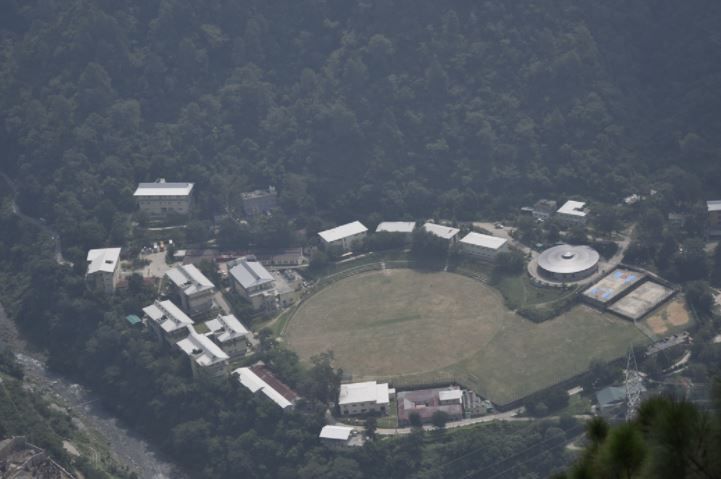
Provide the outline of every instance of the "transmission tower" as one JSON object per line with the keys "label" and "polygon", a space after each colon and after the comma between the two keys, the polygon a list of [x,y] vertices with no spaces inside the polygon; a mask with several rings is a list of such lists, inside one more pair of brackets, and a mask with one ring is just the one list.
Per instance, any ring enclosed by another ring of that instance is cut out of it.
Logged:
{"label": "transmission tower", "polygon": [[632,347],[630,347],[627,354],[627,363],[625,371],[626,414],[626,421],[630,421],[634,418],[638,410],[641,400],[641,394],[643,389],[642,378],[638,370],[635,355]]}

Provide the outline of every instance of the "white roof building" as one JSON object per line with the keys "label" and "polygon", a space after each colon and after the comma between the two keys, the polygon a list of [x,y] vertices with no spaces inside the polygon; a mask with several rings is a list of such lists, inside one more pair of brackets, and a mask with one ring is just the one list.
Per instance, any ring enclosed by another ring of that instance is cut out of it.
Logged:
{"label": "white roof building", "polygon": [[270,384],[267,380],[272,377],[265,369],[255,366],[251,367],[241,367],[232,372],[238,376],[239,382],[253,393],[260,391],[267,397],[283,409],[294,407],[293,406],[298,397],[293,391],[273,377],[271,381],[276,384]]}
{"label": "white roof building", "polygon": [[226,362],[229,357],[223,350],[210,339],[204,335],[199,334],[191,327],[187,327],[189,335],[175,344],[193,360],[197,366],[204,367],[212,366],[217,364]]}
{"label": "white roof building", "polygon": [[461,402],[463,395],[463,391],[460,389],[452,389],[439,392],[439,400],[442,402]]}
{"label": "white roof building", "polygon": [[91,274],[101,272],[113,273],[118,265],[121,249],[122,248],[107,248],[103,249],[93,249],[89,250],[87,255],[88,267],[87,274]]}
{"label": "white roof building", "polygon": [[170,334],[193,324],[193,320],[189,317],[173,303],[169,299],[161,302],[156,300],[152,305],[143,308],[144,314],[157,325],[163,333]]}
{"label": "white roof building", "polygon": [[443,239],[447,240],[451,240],[461,231],[457,228],[427,222],[423,225],[423,229],[427,232]]}
{"label": "white roof building", "polygon": [[709,200],[711,201],[707,201],[707,210],[708,212],[721,211],[721,200]]}
{"label": "white roof building", "polygon": [[162,179],[158,181],[150,183],[140,183],[134,193],[134,197],[144,197],[148,196],[152,197],[165,196],[172,196],[176,197],[181,196],[189,196],[193,190],[194,184],[181,182],[169,183]]}
{"label": "white roof building", "polygon": [[363,224],[358,221],[353,222],[338,226],[334,228],[319,232],[319,236],[327,243],[331,243],[353,236],[367,232],[367,228]]}
{"label": "white roof building", "polygon": [[584,218],[587,216],[587,212],[584,209],[586,203],[584,202],[569,200],[560,207],[557,211],[558,214],[564,215],[575,216],[580,218]]}
{"label": "white roof building", "polygon": [[321,430],[319,436],[321,439],[325,439],[343,441],[348,441],[353,433],[355,428],[348,426],[326,425]]}
{"label": "white roof building", "polygon": [[231,315],[220,315],[213,319],[205,322],[211,334],[213,334],[220,343],[224,343],[240,337],[248,336],[250,333],[234,315],[230,314]]}
{"label": "white roof building", "polygon": [[362,403],[374,403],[380,405],[388,404],[390,400],[390,395],[396,391],[389,389],[388,383],[382,383],[380,384],[374,381],[355,383],[341,384],[338,405]]}
{"label": "white roof building", "polygon": [[229,272],[232,277],[246,290],[252,289],[274,281],[273,277],[261,263],[256,261],[251,261],[243,258],[234,262]]}
{"label": "white roof building", "polygon": [[484,234],[473,232],[471,232],[460,240],[460,244],[467,244],[493,250],[497,250],[503,247],[507,243],[506,239]]}
{"label": "white roof building", "polygon": [[381,232],[396,233],[404,233],[408,234],[413,232],[416,226],[415,222],[389,221],[379,223],[376,229],[377,233]]}
{"label": "white roof building", "polygon": [[213,283],[193,264],[186,264],[178,266],[167,271],[166,274],[171,281],[188,296],[213,289],[214,287]]}

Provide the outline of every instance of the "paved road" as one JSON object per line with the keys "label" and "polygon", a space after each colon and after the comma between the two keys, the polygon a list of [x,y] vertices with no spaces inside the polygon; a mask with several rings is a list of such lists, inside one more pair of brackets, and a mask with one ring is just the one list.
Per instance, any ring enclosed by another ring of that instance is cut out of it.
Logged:
{"label": "paved road", "polygon": [[[446,429],[464,427],[472,425],[497,421],[517,422],[532,421],[536,418],[526,417],[517,417],[523,408],[519,408],[508,411],[474,418],[464,419],[457,421],[451,421],[446,424]],[[412,429],[408,427],[406,428],[378,428],[375,432],[379,435],[399,435],[410,434]],[[429,431],[436,429],[433,425],[424,425],[424,429]]]}
{"label": "paved road", "polygon": [[62,254],[62,248],[61,239],[58,233],[51,228],[44,222],[39,219],[31,217],[22,213],[15,199],[17,195],[17,188],[11,179],[4,173],[0,172],[0,175],[8,185],[13,192],[13,197],[11,205],[13,214],[31,223],[44,231],[54,243],[54,257],[56,262],[61,265],[73,266],[72,262],[67,261]]}

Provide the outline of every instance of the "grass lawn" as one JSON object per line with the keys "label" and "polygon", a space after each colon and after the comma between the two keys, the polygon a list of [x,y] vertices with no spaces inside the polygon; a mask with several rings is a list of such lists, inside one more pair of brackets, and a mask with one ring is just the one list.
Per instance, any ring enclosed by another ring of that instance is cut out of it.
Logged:
{"label": "grass lawn", "polygon": [[287,345],[304,360],[324,351],[333,350],[336,365],[352,375],[354,380],[391,380],[395,385],[456,380],[501,405],[585,371],[593,359],[609,360],[622,356],[630,344],[647,342],[647,338],[629,322],[582,305],[577,306],[556,318],[539,324],[532,323],[507,309],[501,295],[494,288],[465,276],[444,272],[422,272],[407,268],[363,273],[334,283],[305,301],[290,320],[284,334]]}

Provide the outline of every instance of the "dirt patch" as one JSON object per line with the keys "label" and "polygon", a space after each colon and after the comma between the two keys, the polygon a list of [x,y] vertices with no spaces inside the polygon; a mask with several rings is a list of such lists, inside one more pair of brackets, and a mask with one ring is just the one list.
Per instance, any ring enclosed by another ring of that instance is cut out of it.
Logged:
{"label": "dirt patch", "polygon": [[685,326],[690,322],[690,315],[683,299],[679,297],[655,313],[646,320],[647,326],[656,334],[661,335],[666,334],[669,330]]}

